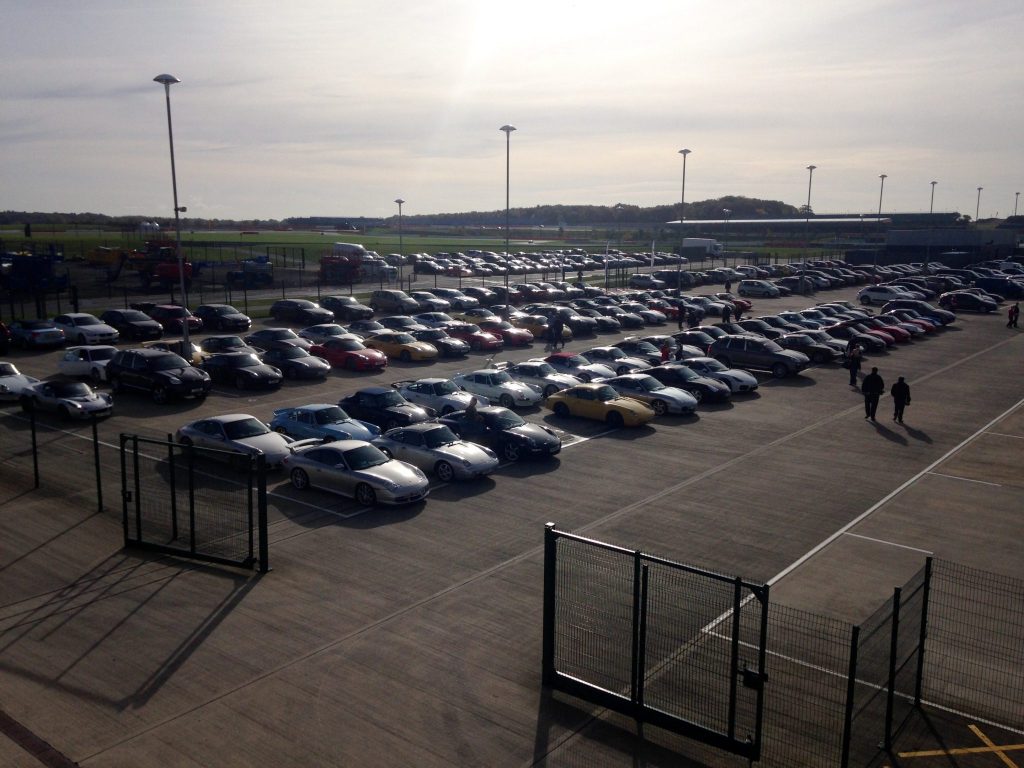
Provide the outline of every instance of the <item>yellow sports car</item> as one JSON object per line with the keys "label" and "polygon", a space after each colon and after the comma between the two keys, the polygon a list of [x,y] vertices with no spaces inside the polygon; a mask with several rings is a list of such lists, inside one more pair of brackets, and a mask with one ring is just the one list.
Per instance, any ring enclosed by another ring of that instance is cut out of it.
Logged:
{"label": "yellow sports car", "polygon": [[182,357],[192,365],[197,366],[201,364],[208,356],[201,349],[198,345],[190,342],[191,354],[184,354],[183,340],[160,340],[156,341],[143,342],[142,346],[154,348],[172,352]]}
{"label": "yellow sports car", "polygon": [[[549,321],[547,317],[542,315],[527,315],[519,317],[512,317],[510,321],[515,327],[522,328],[530,331],[537,340],[548,340],[550,332],[549,329]],[[570,341],[574,338],[571,330],[566,324],[562,331],[562,339],[565,341]]]}
{"label": "yellow sports car", "polygon": [[498,319],[493,311],[487,308],[481,307],[475,307],[462,310],[453,310],[448,313],[455,319],[470,323],[476,323],[481,320],[486,319]]}
{"label": "yellow sports car", "polygon": [[364,339],[363,343],[365,347],[382,351],[388,358],[394,358],[404,361],[428,361],[436,359],[439,355],[437,348],[426,342],[418,341],[410,334],[406,332],[395,331],[376,333]]}
{"label": "yellow sports car", "polygon": [[633,399],[621,396],[609,385],[598,383],[584,383],[559,391],[546,398],[543,405],[559,417],[576,416],[606,422],[610,427],[640,426],[652,420],[655,416],[655,412],[645,404]]}

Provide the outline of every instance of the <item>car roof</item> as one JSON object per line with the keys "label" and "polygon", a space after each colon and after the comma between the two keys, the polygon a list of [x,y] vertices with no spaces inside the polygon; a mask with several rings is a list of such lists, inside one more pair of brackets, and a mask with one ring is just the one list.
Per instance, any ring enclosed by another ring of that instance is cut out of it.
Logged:
{"label": "car roof", "polygon": [[393,388],[384,386],[370,386],[359,389],[355,394],[381,394],[395,391]]}
{"label": "car roof", "polygon": [[238,413],[233,414],[225,414],[207,417],[192,422],[189,424],[193,424],[199,421],[213,421],[219,423],[225,423],[247,419],[255,419],[259,421],[256,417],[250,414]]}

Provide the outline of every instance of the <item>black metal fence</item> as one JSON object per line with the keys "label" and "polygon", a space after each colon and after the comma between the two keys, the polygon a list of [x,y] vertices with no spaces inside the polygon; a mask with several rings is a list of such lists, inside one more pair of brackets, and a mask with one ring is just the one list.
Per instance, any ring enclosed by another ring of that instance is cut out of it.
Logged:
{"label": "black metal fence", "polygon": [[132,435],[120,434],[122,513],[125,546],[142,548],[224,564],[251,567],[258,562],[261,573],[269,570],[267,525],[266,470],[263,456],[251,457],[225,451],[190,446]]}

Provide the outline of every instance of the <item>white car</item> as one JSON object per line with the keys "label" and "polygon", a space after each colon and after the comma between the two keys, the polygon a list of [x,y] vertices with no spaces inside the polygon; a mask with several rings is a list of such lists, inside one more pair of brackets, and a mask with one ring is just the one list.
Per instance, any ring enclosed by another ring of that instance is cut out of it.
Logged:
{"label": "white car", "polygon": [[493,365],[496,369],[506,371],[514,380],[538,387],[544,397],[548,397],[555,392],[583,382],[581,378],[568,374],[559,372],[547,362],[536,360],[530,360],[524,362],[514,363],[500,362]]}
{"label": "white car", "polygon": [[541,359],[537,359],[530,362],[545,362],[549,364],[559,373],[565,373],[577,377],[585,383],[599,381],[606,378],[610,378],[616,375],[615,370],[603,364],[592,363],[581,355],[567,352],[558,352]]}
{"label": "white car", "polygon": [[685,359],[685,365],[702,376],[722,382],[728,385],[733,394],[754,392],[758,387],[758,381],[750,372],[741,369],[729,368],[714,358],[704,357]]}
{"label": "white car", "polygon": [[490,474],[499,467],[499,459],[491,449],[460,439],[447,425],[434,422],[422,422],[393,429],[370,441],[386,455],[412,465],[425,472],[433,472],[443,483],[455,480],[470,480]]}
{"label": "white car", "polygon": [[36,378],[20,373],[14,364],[9,362],[0,362],[0,401],[17,401],[24,390],[40,382]]}
{"label": "white car", "polygon": [[112,344],[119,341],[119,331],[90,314],[73,312],[60,315],[54,318],[53,322],[56,327],[63,331],[67,340],[82,345],[91,345]]}
{"label": "white car", "polygon": [[197,420],[184,425],[176,431],[176,440],[180,444],[205,448],[210,448],[251,457],[263,455],[268,468],[279,466],[290,453],[289,446],[297,442],[292,438],[273,431],[263,422],[248,414],[230,414]]}
{"label": "white car", "polygon": [[424,378],[417,380],[404,380],[395,382],[391,385],[408,400],[418,405],[430,408],[442,416],[457,411],[465,410],[475,396],[479,407],[490,405],[488,398],[470,393],[461,388],[449,379],[439,378]]}
{"label": "white car", "polygon": [[506,408],[531,406],[539,404],[543,398],[539,387],[533,386],[514,380],[507,372],[493,369],[483,369],[453,376],[452,381],[466,391],[485,398]]}
{"label": "white car", "polygon": [[909,299],[924,300],[923,294],[906,289],[901,286],[889,285],[873,285],[862,288],[857,294],[857,298],[863,305],[881,305],[897,299]]}
{"label": "white car", "polygon": [[61,374],[73,377],[88,377],[95,383],[106,381],[106,366],[118,350],[115,346],[108,345],[69,346],[62,354],[58,364],[58,369]]}

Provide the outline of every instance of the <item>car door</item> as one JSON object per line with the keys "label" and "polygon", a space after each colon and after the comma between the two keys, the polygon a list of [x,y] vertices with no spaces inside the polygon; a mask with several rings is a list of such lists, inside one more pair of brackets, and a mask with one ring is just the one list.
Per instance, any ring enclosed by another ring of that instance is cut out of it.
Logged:
{"label": "car door", "polygon": [[63,374],[71,376],[77,376],[84,375],[89,373],[89,364],[87,352],[83,349],[67,350],[62,358],[59,369]]}

